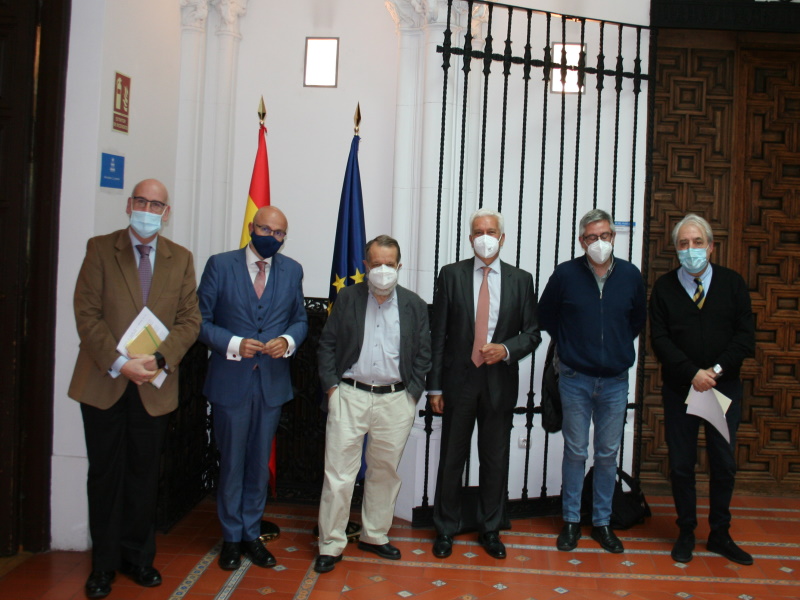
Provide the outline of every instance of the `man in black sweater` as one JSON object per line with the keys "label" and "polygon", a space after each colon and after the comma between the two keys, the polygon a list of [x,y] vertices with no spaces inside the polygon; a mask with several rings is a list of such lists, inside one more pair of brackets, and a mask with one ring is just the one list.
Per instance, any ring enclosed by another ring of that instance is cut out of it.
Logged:
{"label": "man in black sweater", "polygon": [[[653,288],[650,304],[651,339],[653,348],[662,365],[665,436],[668,445],[672,488],[680,532],[671,554],[674,560],[685,563],[691,560],[695,542],[694,530],[697,525],[695,475],[698,433],[701,423],[705,424],[706,444],[710,469],[710,498],[708,550],[741,564],[753,564],[752,556],[737,546],[729,534],[731,518],[730,503],[734,488],[736,468],[734,449],[742,408],[743,389],[740,374],[742,362],[754,354],[754,322],[748,290],[743,278],[732,270],[708,262],[714,247],[711,227],[705,219],[689,213],[673,228],[672,237],[681,266],[659,278]],[[687,414],[685,401],[692,386],[699,393],[715,388],[733,401],[726,414],[730,443],[714,428],[697,416]]]}

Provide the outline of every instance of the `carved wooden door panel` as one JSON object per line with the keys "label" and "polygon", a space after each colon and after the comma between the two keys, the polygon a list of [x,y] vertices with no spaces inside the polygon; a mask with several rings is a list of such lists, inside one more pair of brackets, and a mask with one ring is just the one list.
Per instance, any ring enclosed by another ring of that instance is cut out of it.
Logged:
{"label": "carved wooden door panel", "polygon": [[[798,376],[800,353],[800,315],[798,311],[800,285],[800,36],[753,35],[728,32],[659,31],[654,114],[653,179],[650,225],[648,286],[678,264],[670,238],[673,225],[689,211],[704,216],[713,226],[715,242],[713,261],[741,272],[749,285],[756,321],[757,356],[744,364],[745,401],[737,448],[737,489],[776,493],[800,491],[800,382]],[[668,465],[661,404],[659,367],[648,341],[645,368],[641,477],[651,488],[667,491]],[[706,457],[701,447],[698,470],[698,487],[708,486]]]}

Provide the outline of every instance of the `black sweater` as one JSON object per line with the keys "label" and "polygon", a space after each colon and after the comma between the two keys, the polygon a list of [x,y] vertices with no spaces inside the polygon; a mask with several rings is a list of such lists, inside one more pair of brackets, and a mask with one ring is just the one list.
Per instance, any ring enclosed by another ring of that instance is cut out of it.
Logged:
{"label": "black sweater", "polygon": [[680,282],[677,269],[660,277],[653,287],[650,303],[651,340],[654,351],[662,365],[664,384],[681,394],[686,391],[697,371],[719,364],[723,370],[722,381],[738,379],[742,363],[745,358],[753,356],[755,347],[754,322],[749,293],[743,278],[735,271],[714,264],[711,281],[702,310],[698,308]]}

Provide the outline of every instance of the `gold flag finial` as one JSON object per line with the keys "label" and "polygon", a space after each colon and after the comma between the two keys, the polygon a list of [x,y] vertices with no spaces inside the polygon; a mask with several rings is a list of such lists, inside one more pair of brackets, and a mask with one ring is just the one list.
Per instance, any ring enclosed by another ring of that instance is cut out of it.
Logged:
{"label": "gold flag finial", "polygon": [[260,121],[260,125],[263,126],[266,115],[266,111],[262,94],[260,101],[258,112],[259,119]]}
{"label": "gold flag finial", "polygon": [[360,107],[360,103],[357,103],[357,107],[354,116],[354,126],[355,124],[354,131],[355,135],[358,135],[361,119]]}

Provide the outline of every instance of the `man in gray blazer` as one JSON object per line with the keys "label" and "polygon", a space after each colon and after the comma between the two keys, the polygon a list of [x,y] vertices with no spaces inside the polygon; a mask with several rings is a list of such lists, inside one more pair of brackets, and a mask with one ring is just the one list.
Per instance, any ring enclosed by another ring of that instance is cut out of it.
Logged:
{"label": "man in gray blazer", "polygon": [[440,272],[434,302],[432,326],[433,365],[427,381],[428,396],[432,410],[443,415],[441,446],[433,518],[437,533],[432,552],[438,559],[451,555],[454,535],[461,532],[462,476],[476,422],[478,431],[479,479],[479,505],[478,514],[479,540],[488,554],[497,559],[506,558],[506,550],[498,534],[504,516],[511,426],[518,393],[518,361],[533,351],[541,341],[537,317],[537,304],[531,274],[498,259],[504,241],[503,218],[499,212],[480,208],[470,219],[470,240],[475,253],[474,257],[443,267]]}
{"label": "man in gray blazer", "polygon": [[396,471],[414,419],[416,403],[424,389],[426,375],[431,365],[431,343],[426,303],[419,296],[396,284],[401,255],[398,241],[382,234],[366,245],[366,281],[340,290],[319,341],[318,358],[320,382],[328,397],[328,414],[326,431],[325,476],[319,510],[319,554],[313,567],[319,574],[333,570],[347,542],[346,530],[354,484],[360,467],[364,437],[367,433],[366,454],[367,469],[362,508],[362,530],[358,547],[387,559],[401,559],[400,551],[390,543],[387,534],[391,526],[395,504],[401,483]]}

